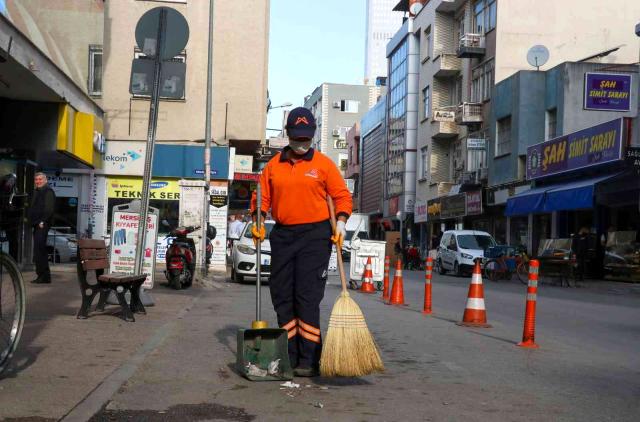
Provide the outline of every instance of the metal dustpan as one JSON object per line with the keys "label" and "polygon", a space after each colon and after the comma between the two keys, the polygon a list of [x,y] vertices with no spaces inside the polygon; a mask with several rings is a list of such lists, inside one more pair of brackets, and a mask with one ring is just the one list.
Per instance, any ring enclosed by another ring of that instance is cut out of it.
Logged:
{"label": "metal dustpan", "polygon": [[[237,370],[248,379],[254,381],[280,381],[293,379],[293,374],[288,355],[288,331],[281,328],[267,328],[267,322],[261,320],[261,295],[260,291],[261,283],[261,243],[258,239],[256,246],[256,320],[252,322],[252,329],[239,329],[237,335]],[[261,211],[261,193],[259,182],[257,188],[257,205],[256,209]],[[261,213],[258,211],[256,217],[256,224],[261,228]]]}

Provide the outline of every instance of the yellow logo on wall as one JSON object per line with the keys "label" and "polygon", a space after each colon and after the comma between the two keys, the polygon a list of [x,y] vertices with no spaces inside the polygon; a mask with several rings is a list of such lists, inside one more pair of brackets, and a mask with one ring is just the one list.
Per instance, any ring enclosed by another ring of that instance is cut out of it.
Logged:
{"label": "yellow logo on wall", "polygon": [[[142,199],[142,178],[108,178],[108,198],[125,199]],[[180,200],[180,188],[177,180],[159,179],[161,180],[152,180],[150,187],[150,200]]]}

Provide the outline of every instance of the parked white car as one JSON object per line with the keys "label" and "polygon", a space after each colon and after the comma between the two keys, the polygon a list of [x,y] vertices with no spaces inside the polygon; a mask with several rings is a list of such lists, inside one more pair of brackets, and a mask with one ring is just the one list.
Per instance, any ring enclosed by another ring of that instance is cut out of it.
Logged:
{"label": "parked white car", "polygon": [[[251,233],[253,222],[245,225],[240,238],[234,241],[232,252],[232,278],[235,282],[242,283],[248,278],[257,280],[256,269],[256,250]],[[271,256],[269,237],[272,230],[275,225],[275,221],[267,220],[265,223],[266,234],[265,239],[261,244],[261,281],[268,281],[270,276]]]}
{"label": "parked white car", "polygon": [[451,271],[458,276],[464,273],[472,273],[476,259],[482,259],[486,250],[490,247],[497,244],[490,234],[482,231],[464,230],[450,230],[444,232],[439,246],[437,250],[436,267],[441,275],[447,271]]}
{"label": "parked white car", "polygon": [[77,259],[77,240],[75,234],[65,233],[61,231],[53,229],[50,229],[48,233],[47,242],[47,250],[50,262],[61,263],[75,262]]}

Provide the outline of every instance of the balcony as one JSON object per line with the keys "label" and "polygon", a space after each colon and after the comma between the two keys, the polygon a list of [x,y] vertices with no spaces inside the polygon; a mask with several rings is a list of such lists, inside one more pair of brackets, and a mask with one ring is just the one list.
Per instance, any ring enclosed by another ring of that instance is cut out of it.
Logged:
{"label": "balcony", "polygon": [[479,58],[485,55],[485,39],[484,35],[479,34],[467,33],[460,39],[459,46],[457,52],[457,58]]}
{"label": "balcony", "polygon": [[462,64],[461,60],[455,54],[445,53],[441,53],[437,58],[434,64],[435,68],[434,77],[441,78],[449,78],[457,76],[460,74],[462,68]]}
{"label": "balcony", "polygon": [[467,0],[442,0],[440,4],[436,8],[436,12],[447,13],[451,13],[455,12],[459,9],[465,4]]}
{"label": "balcony", "polygon": [[458,106],[455,118],[455,120],[458,125],[475,125],[483,123],[482,103],[463,103]]}
{"label": "balcony", "polygon": [[432,121],[431,126],[431,134],[432,138],[437,139],[454,139],[458,137],[459,133],[459,129],[455,122],[439,121]]}

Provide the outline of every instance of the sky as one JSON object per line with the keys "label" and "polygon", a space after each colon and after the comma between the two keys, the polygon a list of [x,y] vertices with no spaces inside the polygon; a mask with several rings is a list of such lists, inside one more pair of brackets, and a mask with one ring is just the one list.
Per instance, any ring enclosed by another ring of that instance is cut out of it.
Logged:
{"label": "sky", "polygon": [[[362,84],[364,76],[365,14],[365,0],[271,0],[269,63],[269,92],[273,107],[289,102],[293,103],[293,107],[302,106],[304,98],[323,82]],[[282,125],[282,108],[271,110],[268,115],[267,128],[279,129]],[[276,131],[267,131],[267,136],[277,135]]]}

